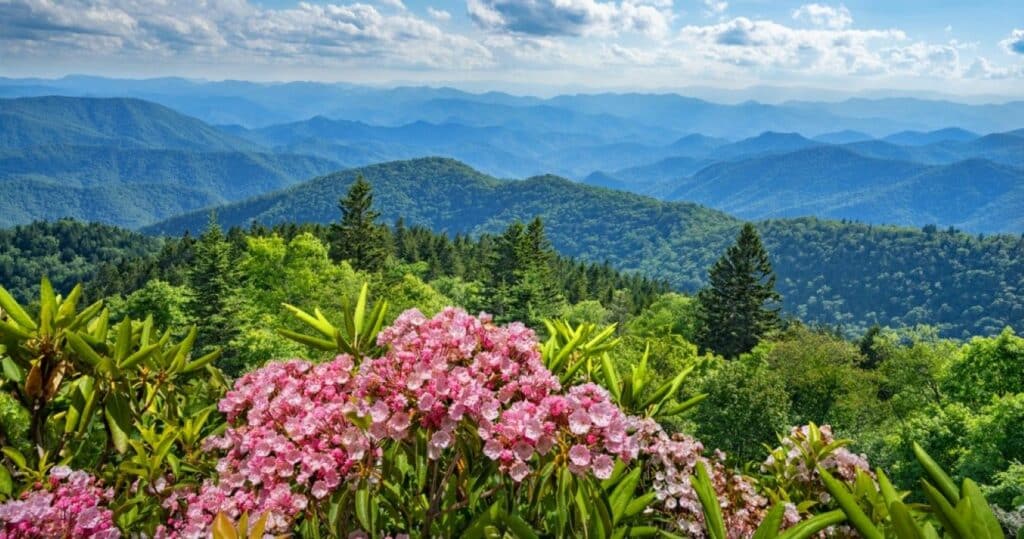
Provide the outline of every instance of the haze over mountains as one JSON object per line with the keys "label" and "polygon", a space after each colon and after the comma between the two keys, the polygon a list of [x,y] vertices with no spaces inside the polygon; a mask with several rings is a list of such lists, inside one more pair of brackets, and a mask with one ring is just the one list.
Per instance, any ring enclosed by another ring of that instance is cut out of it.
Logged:
{"label": "haze over mountains", "polygon": [[398,218],[450,233],[496,232],[513,220],[543,216],[559,252],[665,279],[683,291],[702,287],[708,267],[731,241],[742,219],[756,220],[778,270],[786,312],[805,320],[861,331],[874,322],[895,326],[930,323],[955,336],[990,333],[1024,319],[1024,293],[1024,270],[1024,103],[969,105],[923,100],[851,100],[839,103],[719,104],[673,95],[573,95],[544,99],[431,88],[388,89],[301,83],[266,85],[238,82],[199,84],[183,80],[133,81],[70,78],[57,81],[0,81],[0,95],[67,94],[0,99],[0,226],[70,217],[169,235],[202,228],[212,207],[224,226],[294,222],[330,222],[338,218],[337,201],[357,173],[369,177],[386,220]]}
{"label": "haze over mountains", "polygon": [[0,201],[0,226],[65,215],[137,228],[191,210],[245,199],[336,170],[382,162],[430,156],[452,157],[495,177],[520,178],[546,174],[661,198],[697,202],[748,219],[809,216],[919,227],[929,224],[987,233],[1024,231],[1024,102],[978,105],[904,98],[831,102],[745,103],[726,105],[670,94],[579,94],[544,99],[497,93],[472,94],[448,88],[379,88],[319,83],[258,84],[245,82],[200,83],[181,79],[128,80],[72,77],[53,81],[0,79],[0,95],[17,96],[56,93],[82,97],[31,97],[0,99],[0,173],[6,193]]}

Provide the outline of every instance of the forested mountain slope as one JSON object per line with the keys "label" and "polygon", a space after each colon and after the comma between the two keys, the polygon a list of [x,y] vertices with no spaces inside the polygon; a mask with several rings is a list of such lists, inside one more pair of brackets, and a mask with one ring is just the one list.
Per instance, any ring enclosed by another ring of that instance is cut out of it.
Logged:
{"label": "forested mountain slope", "polygon": [[[514,220],[543,216],[553,244],[561,253],[596,261],[608,260],[620,269],[639,270],[650,276],[665,279],[682,290],[693,291],[702,285],[707,269],[734,238],[741,221],[723,213],[690,203],[666,202],[633,194],[578,184],[551,175],[513,182],[494,179],[453,160],[433,158],[381,164],[325,176],[279,192],[217,208],[218,217],[225,226],[293,222],[330,222],[338,219],[337,201],[360,173],[373,184],[376,205],[386,221],[404,217],[407,222],[450,232],[496,232]],[[1020,327],[1024,317],[1024,237],[1004,235],[979,238],[960,233],[841,223],[811,219],[769,221],[759,224],[777,271],[786,311],[809,321],[860,329],[875,322],[890,325],[928,323],[940,325],[947,334],[992,333],[1008,324]],[[169,234],[202,230],[209,216],[202,210],[146,228],[148,233]]]}

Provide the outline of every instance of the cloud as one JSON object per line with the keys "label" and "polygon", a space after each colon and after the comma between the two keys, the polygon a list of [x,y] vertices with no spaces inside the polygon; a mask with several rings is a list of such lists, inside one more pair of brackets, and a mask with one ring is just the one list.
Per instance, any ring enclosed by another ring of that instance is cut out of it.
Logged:
{"label": "cloud", "polygon": [[210,2],[207,9],[199,10],[191,0],[164,0],[160,2],[139,2],[135,0],[108,0],[101,2],[85,0],[0,0],[0,47],[49,58],[57,54],[73,55],[84,49],[92,54],[149,59],[155,56],[178,56],[218,62],[235,61],[287,62],[314,65],[357,63],[403,67],[474,67],[490,65],[493,60],[489,51],[474,40],[461,35],[446,33],[432,23],[408,13],[400,0],[389,0],[378,2],[396,10],[383,12],[369,3],[313,4],[302,2],[288,9],[265,9],[242,0]]}
{"label": "cloud", "polygon": [[1004,40],[1000,41],[1000,43],[1006,51],[1012,54],[1019,54],[1024,55],[1024,29],[1013,29],[1010,35]]}
{"label": "cloud", "polygon": [[834,29],[843,29],[849,27],[853,22],[851,14],[847,8],[841,4],[837,7],[833,7],[815,3],[802,5],[792,12],[792,19],[807,22],[816,26]]}
{"label": "cloud", "polygon": [[978,56],[974,61],[965,71],[963,77],[970,79],[997,80],[1024,77],[1024,67],[1019,66],[1001,67],[991,64],[987,58]]}
{"label": "cloud", "polygon": [[728,2],[721,0],[703,0],[704,6],[705,6],[704,15],[708,17],[722,15],[728,8]]}
{"label": "cloud", "polygon": [[426,10],[429,16],[433,19],[440,22],[445,22],[451,20],[451,13],[445,10],[427,6]]}
{"label": "cloud", "polygon": [[467,11],[472,20],[481,28],[514,34],[538,36],[613,36],[623,32],[635,32],[654,37],[667,35],[672,21],[672,0],[623,0],[618,2],[594,0],[467,0]]}

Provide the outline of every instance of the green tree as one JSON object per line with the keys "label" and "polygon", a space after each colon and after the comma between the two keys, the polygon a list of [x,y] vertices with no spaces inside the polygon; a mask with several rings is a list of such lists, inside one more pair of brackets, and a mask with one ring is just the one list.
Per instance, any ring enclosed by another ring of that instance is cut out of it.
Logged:
{"label": "green tree", "polygon": [[709,272],[709,285],[698,294],[702,326],[697,340],[703,349],[711,350],[728,358],[733,358],[752,349],[761,339],[779,326],[779,304],[781,297],[775,290],[775,276],[767,253],[754,226],[749,223],[743,226],[736,242],[714,265]]}
{"label": "green tree", "polygon": [[492,308],[500,321],[520,320],[535,325],[545,318],[555,316],[565,302],[553,269],[556,258],[555,251],[546,237],[543,224],[538,217],[525,226],[518,222],[511,224],[498,240],[490,269],[491,277],[490,289]]}
{"label": "green tree", "polygon": [[362,176],[358,176],[345,196],[339,200],[339,206],[342,216],[340,222],[332,224],[330,228],[330,255],[335,260],[348,260],[356,269],[375,271],[381,268],[392,250],[388,230],[376,222],[381,214],[372,209],[373,201],[372,187]]}
{"label": "green tree", "polygon": [[195,256],[187,275],[190,295],[186,304],[188,317],[197,327],[196,348],[200,354],[206,354],[219,347],[223,347],[220,361],[223,366],[231,365],[234,354],[229,344],[240,333],[236,324],[236,314],[238,310],[238,300],[235,292],[239,282],[236,259],[233,255],[232,245],[227,241],[216,219],[216,215],[211,213],[208,226],[195,246]]}
{"label": "green tree", "polygon": [[774,445],[777,441],[777,433],[783,433],[787,429],[790,410],[790,402],[785,389],[785,381],[776,373],[764,366],[738,361],[725,362],[706,379],[700,392],[708,394],[707,399],[698,406],[694,418],[697,425],[696,434],[710,450],[714,448],[724,450],[737,462],[763,459],[765,451],[764,445]]}

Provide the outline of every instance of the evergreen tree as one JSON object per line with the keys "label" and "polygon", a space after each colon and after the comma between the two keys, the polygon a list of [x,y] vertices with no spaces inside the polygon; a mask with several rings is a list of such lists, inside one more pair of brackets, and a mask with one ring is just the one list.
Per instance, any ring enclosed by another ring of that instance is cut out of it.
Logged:
{"label": "evergreen tree", "polygon": [[345,197],[339,200],[339,208],[342,214],[341,221],[330,226],[330,256],[336,260],[348,260],[355,268],[370,271],[377,271],[382,267],[391,251],[391,243],[387,228],[376,223],[380,213],[372,209],[373,198],[371,185],[360,175],[350,188]]}
{"label": "evergreen tree", "polygon": [[881,334],[882,330],[879,324],[874,323],[862,337],[858,344],[861,353],[865,359],[862,366],[868,369],[875,369],[880,365],[884,358],[882,351],[876,345],[876,341]]}
{"label": "evergreen tree", "polygon": [[778,303],[782,298],[775,290],[775,278],[768,255],[753,225],[748,223],[744,225],[735,244],[714,264],[709,273],[709,285],[698,294],[702,326],[698,338],[698,343],[704,349],[732,358],[749,351],[767,334],[779,326]]}
{"label": "evergreen tree", "polygon": [[544,232],[543,222],[537,217],[527,227],[519,222],[512,223],[498,239],[490,270],[491,277],[490,294],[493,303],[492,308],[499,321],[519,320],[537,325],[542,319],[556,315],[565,302],[554,269],[556,255]]}
{"label": "evergreen tree", "polygon": [[239,331],[236,323],[237,299],[234,292],[238,284],[237,261],[231,244],[226,238],[217,222],[215,213],[211,213],[208,227],[194,246],[194,256],[187,275],[190,294],[186,305],[189,319],[198,327],[195,349],[199,354],[206,354],[219,346],[222,350],[220,365],[231,374],[238,374],[232,363],[231,341],[237,337]]}

